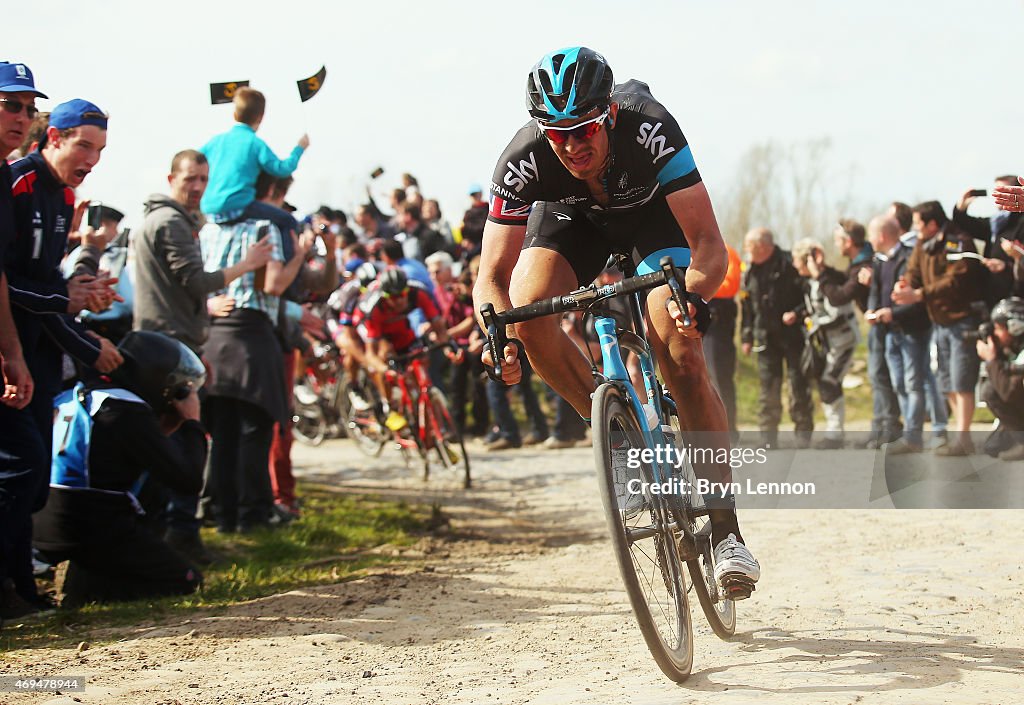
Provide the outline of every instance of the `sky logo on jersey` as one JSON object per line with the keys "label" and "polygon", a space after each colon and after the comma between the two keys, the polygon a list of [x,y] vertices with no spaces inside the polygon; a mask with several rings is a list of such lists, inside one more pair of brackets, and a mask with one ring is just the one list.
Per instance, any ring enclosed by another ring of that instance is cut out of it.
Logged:
{"label": "sky logo on jersey", "polygon": [[645,122],[640,125],[639,130],[639,135],[636,141],[650,151],[654,157],[654,164],[663,157],[676,151],[676,147],[666,147],[667,139],[664,135],[657,135],[663,124],[659,122],[655,125]]}
{"label": "sky logo on jersey", "polygon": [[537,167],[535,154],[531,150],[528,160],[520,160],[518,168],[510,161],[506,163],[510,170],[506,173],[503,180],[505,184],[512,188],[518,193],[526,186],[528,182],[538,177],[539,172]]}

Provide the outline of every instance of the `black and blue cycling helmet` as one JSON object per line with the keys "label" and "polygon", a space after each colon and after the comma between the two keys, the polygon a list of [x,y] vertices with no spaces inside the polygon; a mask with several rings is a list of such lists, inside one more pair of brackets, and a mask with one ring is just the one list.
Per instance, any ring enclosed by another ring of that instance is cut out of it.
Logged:
{"label": "black and blue cycling helmet", "polygon": [[533,67],[528,78],[527,93],[527,106],[531,116],[545,122],[552,122],[583,117],[595,109],[604,109],[609,106],[614,83],[612,71],[603,56],[594,50],[584,47],[569,47],[548,53]]}

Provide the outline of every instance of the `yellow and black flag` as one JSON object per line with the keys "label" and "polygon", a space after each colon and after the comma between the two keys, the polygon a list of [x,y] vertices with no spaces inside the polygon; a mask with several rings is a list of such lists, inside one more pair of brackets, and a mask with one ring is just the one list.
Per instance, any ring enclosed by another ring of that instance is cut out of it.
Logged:
{"label": "yellow and black flag", "polygon": [[326,76],[326,68],[322,67],[316,74],[308,78],[297,81],[301,101],[305,102],[312,98],[321,88]]}
{"label": "yellow and black flag", "polygon": [[220,104],[232,102],[236,90],[241,87],[249,86],[249,80],[239,81],[221,83],[210,83],[211,101],[212,104]]}

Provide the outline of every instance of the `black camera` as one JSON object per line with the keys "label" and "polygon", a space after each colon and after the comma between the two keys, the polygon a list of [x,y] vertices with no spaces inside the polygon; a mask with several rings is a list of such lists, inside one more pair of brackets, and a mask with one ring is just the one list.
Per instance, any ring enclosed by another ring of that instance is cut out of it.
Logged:
{"label": "black camera", "polygon": [[978,326],[977,330],[973,331],[967,331],[962,334],[962,339],[965,341],[984,341],[990,339],[994,333],[994,325],[989,321],[985,321]]}

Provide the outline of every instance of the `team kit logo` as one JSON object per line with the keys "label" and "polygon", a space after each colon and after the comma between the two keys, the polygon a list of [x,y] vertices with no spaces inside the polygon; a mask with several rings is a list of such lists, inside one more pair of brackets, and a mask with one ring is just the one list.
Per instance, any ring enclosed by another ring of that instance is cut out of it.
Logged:
{"label": "team kit logo", "polygon": [[655,125],[644,121],[639,128],[639,134],[636,141],[646,149],[651,152],[655,165],[662,158],[676,151],[676,148],[667,146],[667,139],[665,135],[658,134],[664,123],[659,122]]}
{"label": "team kit logo", "polygon": [[539,178],[539,172],[537,166],[535,153],[531,151],[526,159],[520,159],[518,167],[511,161],[507,162],[509,170],[505,175],[503,180],[506,185],[513,188],[517,194],[531,181]]}

